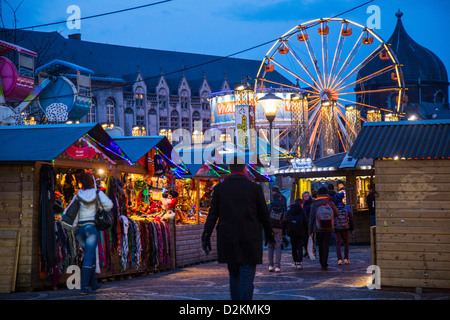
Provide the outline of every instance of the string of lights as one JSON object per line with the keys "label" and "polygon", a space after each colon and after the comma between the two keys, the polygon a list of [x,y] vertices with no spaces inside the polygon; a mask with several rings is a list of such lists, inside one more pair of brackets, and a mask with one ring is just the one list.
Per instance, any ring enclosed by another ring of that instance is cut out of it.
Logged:
{"label": "string of lights", "polygon": [[133,163],[118,146],[113,140],[112,143],[113,144],[117,147],[117,149],[121,151],[120,153],[117,151],[113,150],[107,146],[98,141],[90,135],[87,132],[83,137],[90,139],[96,143],[101,146],[105,149],[121,158],[131,165],[133,165]]}

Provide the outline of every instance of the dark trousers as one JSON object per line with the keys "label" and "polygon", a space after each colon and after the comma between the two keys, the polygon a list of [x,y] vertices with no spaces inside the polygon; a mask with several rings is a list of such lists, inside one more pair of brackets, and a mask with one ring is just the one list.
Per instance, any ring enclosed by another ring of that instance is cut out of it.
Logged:
{"label": "dark trousers", "polygon": [[290,238],[291,242],[292,252],[293,261],[296,262],[302,262],[303,258],[303,251],[304,241],[302,237],[292,237]]}
{"label": "dark trousers", "polygon": [[341,244],[343,241],[344,249],[344,259],[348,259],[349,257],[349,236],[348,231],[337,231],[336,233],[335,231],[336,245],[336,251],[338,260],[342,260]]}
{"label": "dark trousers", "polygon": [[330,242],[331,236],[331,232],[317,232],[316,234],[316,238],[317,244],[319,248],[319,260],[322,267],[323,268],[327,268],[328,266],[328,259]]}
{"label": "dark trousers", "polygon": [[245,265],[230,263],[228,263],[229,279],[230,290],[231,300],[252,300],[253,296],[254,286],[254,280],[256,272],[256,265],[244,264]]}

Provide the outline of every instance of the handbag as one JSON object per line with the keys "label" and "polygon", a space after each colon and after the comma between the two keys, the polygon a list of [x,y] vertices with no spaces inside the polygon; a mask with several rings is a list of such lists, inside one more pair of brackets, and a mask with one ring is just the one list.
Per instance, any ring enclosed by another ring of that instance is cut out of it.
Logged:
{"label": "handbag", "polygon": [[60,220],[63,228],[69,231],[73,231],[76,229],[78,222],[79,217],[78,214],[80,206],[80,202],[76,196],[75,196],[71,203],[69,205],[65,210],[62,215]]}
{"label": "handbag", "polygon": [[95,223],[96,227],[99,231],[103,231],[108,229],[112,226],[113,222],[113,217],[111,213],[111,212],[105,210],[101,204],[101,203],[98,196],[98,190],[97,192],[97,209],[95,217]]}
{"label": "handbag", "polygon": [[307,250],[309,257],[311,260],[315,260],[314,247],[313,249],[314,245],[313,240],[311,236],[310,235],[308,241],[307,246]]}

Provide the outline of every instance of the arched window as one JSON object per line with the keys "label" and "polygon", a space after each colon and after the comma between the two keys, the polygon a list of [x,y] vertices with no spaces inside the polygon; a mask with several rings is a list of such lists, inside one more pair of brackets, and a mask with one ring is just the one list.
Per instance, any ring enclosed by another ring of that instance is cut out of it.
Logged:
{"label": "arched window", "polygon": [[194,130],[196,123],[197,122],[201,121],[201,117],[199,112],[198,111],[194,111],[192,114],[192,124],[193,130]]}
{"label": "arched window", "polygon": [[134,113],[132,109],[128,107],[129,108],[126,108],[124,115],[125,129],[124,127],[125,135],[127,136],[131,136],[132,134],[132,129],[134,125]]}
{"label": "arched window", "polygon": [[93,123],[97,122],[96,109],[96,99],[92,97],[91,106],[88,113],[88,120],[87,118],[88,123]]}
{"label": "arched window", "polygon": [[168,105],[167,98],[168,100],[168,95],[166,89],[162,88],[161,88],[158,93],[158,102],[159,108],[166,108]]}
{"label": "arched window", "polygon": [[173,131],[179,128],[180,127],[179,122],[180,119],[179,114],[176,110],[174,110],[171,112],[170,119],[170,127],[172,131]]}
{"label": "arched window", "polygon": [[187,90],[182,90],[180,97],[180,102],[182,110],[183,109],[189,109],[189,94]]}
{"label": "arched window", "polygon": [[208,92],[204,91],[202,94],[201,98],[201,102],[202,110],[209,110],[210,107],[208,99]]}
{"label": "arched window", "polygon": [[112,124],[116,123],[115,122],[115,104],[113,100],[114,99],[108,98],[105,105],[106,109],[106,122]]}
{"label": "arched window", "polygon": [[136,108],[144,108],[145,106],[145,98],[144,89],[141,87],[137,87],[135,91],[135,102]]}
{"label": "arched window", "polygon": [[445,102],[445,100],[444,93],[440,90],[438,90],[434,95],[434,103],[439,104],[441,104]]}

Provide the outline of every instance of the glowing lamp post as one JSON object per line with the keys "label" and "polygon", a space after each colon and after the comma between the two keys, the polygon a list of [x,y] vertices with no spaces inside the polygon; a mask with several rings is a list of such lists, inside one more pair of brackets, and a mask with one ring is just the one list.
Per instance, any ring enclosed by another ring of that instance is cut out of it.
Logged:
{"label": "glowing lamp post", "polygon": [[274,118],[275,120],[277,110],[283,99],[279,97],[272,93],[268,93],[263,97],[259,99],[258,100],[258,101],[262,106],[265,112],[266,119],[269,121],[269,133],[270,155],[270,165],[273,166],[274,164],[274,153],[272,150],[272,125]]}

